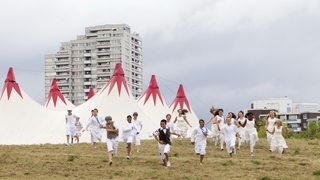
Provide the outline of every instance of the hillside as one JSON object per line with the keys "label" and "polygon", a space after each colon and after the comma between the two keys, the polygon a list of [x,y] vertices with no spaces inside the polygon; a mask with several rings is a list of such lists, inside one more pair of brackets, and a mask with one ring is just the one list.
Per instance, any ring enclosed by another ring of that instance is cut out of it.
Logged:
{"label": "hillside", "polygon": [[99,143],[97,149],[92,148],[89,144],[82,143],[71,146],[46,144],[42,145],[27,145],[29,146],[4,145],[0,146],[0,179],[7,179],[69,179],[178,179],[269,179],[320,179],[320,144],[319,140],[301,140],[291,139],[286,141],[289,147],[280,159],[277,153],[271,153],[267,151],[267,143],[265,139],[260,139],[256,146],[254,158],[250,157],[248,147],[243,147],[232,159],[228,158],[226,151],[221,151],[215,148],[211,140],[208,140],[207,153],[203,167],[199,165],[198,158],[193,151],[193,146],[189,143],[190,139],[186,139],[181,141],[175,139],[171,151],[171,166],[167,170],[161,165],[156,142],[152,140],[147,140],[142,142],[141,152],[133,154],[133,158],[129,160],[125,159],[125,145],[120,141],[118,156],[114,158],[112,167],[108,167],[105,143]]}

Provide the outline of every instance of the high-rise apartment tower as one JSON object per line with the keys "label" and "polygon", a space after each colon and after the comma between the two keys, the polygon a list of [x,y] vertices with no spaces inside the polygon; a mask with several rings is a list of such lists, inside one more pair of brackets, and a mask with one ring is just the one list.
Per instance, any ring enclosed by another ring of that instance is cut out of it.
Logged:
{"label": "high-rise apartment tower", "polygon": [[134,97],[139,97],[142,92],[142,84],[143,80],[142,73],[142,41],[140,35],[134,32],[132,34],[130,27],[124,24],[109,24],[85,28],[85,35],[77,36],[77,40],[72,40],[68,42],[62,42],[60,49],[56,54],[50,54],[45,56],[45,96],[47,96],[50,90],[51,81],[55,77],[57,80],[58,85],[63,95],[76,105],[80,104],[87,100],[87,97],[90,87],[93,87],[96,92],[102,88],[111,77],[116,63],[121,62],[128,85]]}

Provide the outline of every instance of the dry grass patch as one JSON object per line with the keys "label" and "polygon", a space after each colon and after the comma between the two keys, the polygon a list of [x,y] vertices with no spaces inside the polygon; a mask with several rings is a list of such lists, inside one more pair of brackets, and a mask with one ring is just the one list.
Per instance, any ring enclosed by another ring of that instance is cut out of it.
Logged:
{"label": "dry grass patch", "polygon": [[181,140],[174,140],[171,152],[170,162],[172,166],[166,170],[161,164],[156,142],[153,140],[147,140],[142,142],[142,146],[139,153],[134,152],[131,160],[125,159],[125,145],[119,142],[119,149],[118,156],[114,157],[113,164],[110,168],[108,162],[107,155],[104,143],[99,143],[97,149],[92,148],[89,144],[82,143],[71,146],[46,144],[42,145],[16,146],[0,146],[0,179],[110,179],[218,179],[316,179],[320,177],[320,153],[319,140],[306,140],[288,139],[287,143],[289,147],[280,158],[277,153],[269,153],[266,139],[260,139],[255,149],[255,157],[250,157],[249,148],[246,146],[242,147],[232,159],[228,158],[227,152],[216,148],[212,142],[208,139],[207,153],[204,160],[204,165],[200,166],[198,157],[194,153],[194,147],[189,143],[190,139]]}

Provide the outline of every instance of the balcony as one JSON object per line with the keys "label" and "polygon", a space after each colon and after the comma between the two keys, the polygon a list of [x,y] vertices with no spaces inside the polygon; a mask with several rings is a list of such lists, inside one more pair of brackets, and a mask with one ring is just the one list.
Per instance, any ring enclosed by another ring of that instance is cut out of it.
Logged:
{"label": "balcony", "polygon": [[91,53],[84,53],[84,57],[91,57]]}
{"label": "balcony", "polygon": [[92,67],[84,67],[84,71],[91,71],[92,69]]}
{"label": "balcony", "polygon": [[98,48],[106,48],[110,47],[111,44],[109,43],[100,43],[95,46]]}

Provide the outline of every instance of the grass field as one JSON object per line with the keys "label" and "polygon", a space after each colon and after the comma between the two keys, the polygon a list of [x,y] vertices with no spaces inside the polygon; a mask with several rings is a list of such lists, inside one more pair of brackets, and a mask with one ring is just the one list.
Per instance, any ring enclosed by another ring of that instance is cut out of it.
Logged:
{"label": "grass field", "polygon": [[133,154],[133,158],[129,160],[125,159],[125,145],[120,141],[118,156],[114,158],[112,167],[108,167],[108,161],[105,147],[105,143],[99,143],[97,149],[92,148],[89,144],[82,143],[71,146],[46,144],[42,145],[14,146],[16,145],[6,146],[7,145],[0,146],[0,179],[110,179],[266,179],[320,179],[320,140],[303,140],[291,139],[286,141],[289,147],[282,156],[281,158],[275,153],[268,152],[268,147],[265,139],[261,139],[257,142],[255,150],[255,156],[251,159],[248,147],[243,147],[232,159],[228,158],[226,151],[221,151],[215,148],[213,143],[208,139],[207,153],[204,160],[204,165],[200,166],[198,158],[194,153],[193,146],[189,143],[190,139],[183,140],[174,140],[171,150],[171,166],[167,170],[161,165],[156,142],[153,140],[142,141],[142,146],[140,152]]}

